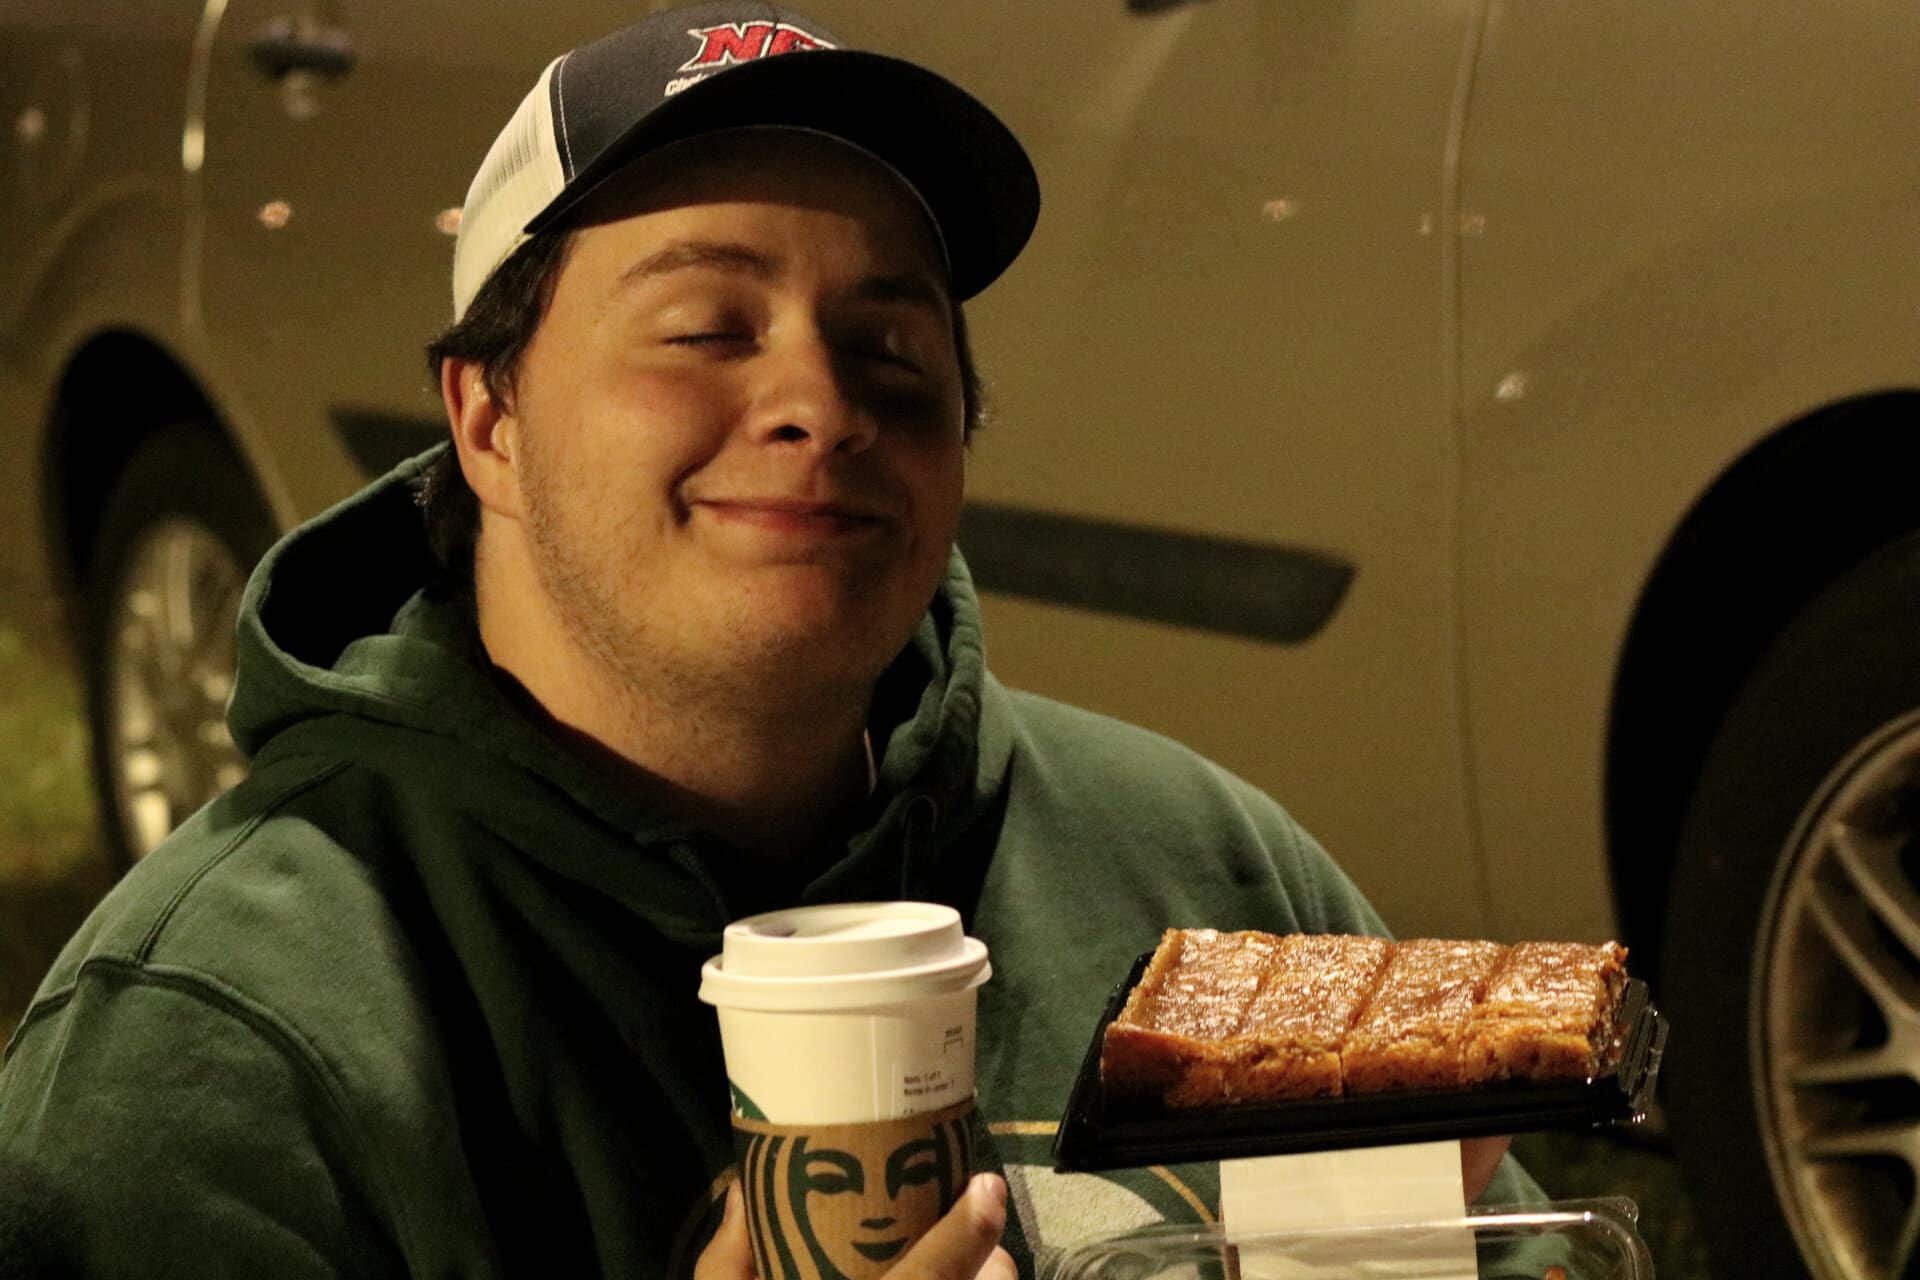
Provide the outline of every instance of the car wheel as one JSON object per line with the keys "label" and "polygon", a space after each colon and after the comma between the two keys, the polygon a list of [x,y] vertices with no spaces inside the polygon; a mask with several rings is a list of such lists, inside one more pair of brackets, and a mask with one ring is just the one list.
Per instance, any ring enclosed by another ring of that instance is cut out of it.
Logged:
{"label": "car wheel", "polygon": [[1664,1081],[1673,1132],[1720,1275],[1844,1278],[1901,1276],[1920,1263],[1920,1202],[1915,1183],[1920,1164],[1920,533],[1888,545],[1836,581],[1798,613],[1758,663],[1725,718],[1707,757],[1683,832],[1670,903],[1660,993],[1672,1023]]}
{"label": "car wheel", "polygon": [[85,641],[93,762],[109,854],[121,870],[150,851],[190,813],[244,776],[246,765],[227,732],[224,710],[234,677],[237,611],[248,571],[272,540],[274,527],[246,472],[223,441],[204,427],[176,426],[155,433],[140,446],[112,489],[94,546],[88,578]]}

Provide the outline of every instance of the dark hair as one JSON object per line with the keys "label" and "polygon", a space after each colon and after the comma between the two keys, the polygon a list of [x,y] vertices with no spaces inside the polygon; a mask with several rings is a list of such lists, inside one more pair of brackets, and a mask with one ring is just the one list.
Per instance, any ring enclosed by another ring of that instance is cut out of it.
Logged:
{"label": "dark hair", "polygon": [[[450,357],[480,362],[483,385],[494,402],[511,408],[519,364],[550,304],[573,237],[570,229],[538,232],[503,262],[479,289],[463,317],[428,341],[426,356],[433,385],[439,386],[442,362]],[[435,456],[413,482],[416,501],[423,513],[429,545],[449,585],[471,589],[480,507],[450,446]],[[956,301],[950,309],[962,392],[964,436],[969,442],[984,420],[984,389],[972,356],[963,308]]]}
{"label": "dark hair", "polygon": [[[432,385],[439,387],[444,359],[455,358],[479,361],[486,392],[496,403],[511,407],[519,362],[546,312],[571,245],[571,231],[551,230],[536,234],[516,249],[485,281],[460,319],[430,339],[425,350]],[[414,480],[415,499],[423,514],[430,549],[449,581],[471,587],[474,553],[479,527],[479,504],[462,471],[453,448],[445,447]]]}

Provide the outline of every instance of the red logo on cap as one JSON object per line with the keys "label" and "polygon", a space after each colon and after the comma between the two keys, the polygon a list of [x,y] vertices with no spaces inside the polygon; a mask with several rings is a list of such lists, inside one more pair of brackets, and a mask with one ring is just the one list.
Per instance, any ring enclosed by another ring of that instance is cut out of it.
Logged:
{"label": "red logo on cap", "polygon": [[700,50],[679,68],[682,72],[716,68],[765,57],[802,50],[835,47],[830,43],[788,23],[750,22],[689,30],[688,34],[700,42]]}

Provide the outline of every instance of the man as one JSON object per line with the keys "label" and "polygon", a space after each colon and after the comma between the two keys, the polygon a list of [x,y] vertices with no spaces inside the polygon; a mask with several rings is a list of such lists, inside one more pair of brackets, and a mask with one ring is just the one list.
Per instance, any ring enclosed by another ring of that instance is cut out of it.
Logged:
{"label": "man", "polygon": [[[455,325],[432,348],[452,439],[287,538],[249,585],[231,723],[254,768],[115,889],[51,971],[0,1072],[0,1146],[75,1208],[87,1275],[745,1275],[749,1267],[730,1175],[728,1108],[714,1019],[694,993],[725,921],[783,903],[906,897],[954,903],[995,956],[980,1010],[979,1094],[999,1164],[899,1266],[903,1277],[1005,1276],[1079,1235],[1207,1213],[1217,1193],[1208,1167],[1055,1180],[1040,1154],[1108,989],[1167,924],[1377,932],[1380,922],[1320,850],[1270,799],[1164,739],[1001,687],[986,673],[975,597],[953,544],[977,399],[960,306],[1013,261],[1037,217],[1037,187],[1019,144],[983,106],[922,68],[850,50],[805,17],[729,0],[657,15],[555,62],[507,126],[475,179],[455,255]],[[1509,1170],[1496,1198],[1528,1190]]]}

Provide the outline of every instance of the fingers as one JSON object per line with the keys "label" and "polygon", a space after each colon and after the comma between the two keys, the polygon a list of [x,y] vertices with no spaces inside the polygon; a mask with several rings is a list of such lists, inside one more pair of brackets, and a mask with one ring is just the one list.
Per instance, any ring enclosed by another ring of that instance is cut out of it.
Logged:
{"label": "fingers", "polygon": [[1502,1136],[1461,1140],[1460,1148],[1463,1188],[1466,1200],[1470,1203],[1478,1200],[1491,1182],[1511,1143],[1511,1138]]}
{"label": "fingers", "polygon": [[1017,1274],[1011,1257],[998,1245],[1006,1222],[1006,1183],[996,1174],[976,1174],[952,1209],[888,1271],[889,1280],[999,1280],[1015,1280]]}
{"label": "fingers", "polygon": [[[889,1280],[1019,1280],[1014,1259],[998,1245],[1006,1223],[1006,1185],[998,1175],[982,1174],[973,1178],[957,1203],[888,1273]],[[720,1227],[694,1264],[694,1280],[753,1280],[754,1270],[740,1184],[736,1181],[729,1186]]]}
{"label": "fingers", "polygon": [[725,1201],[722,1221],[713,1238],[699,1256],[694,1267],[694,1280],[753,1280],[754,1270],[741,1186],[737,1179],[730,1184]]}

